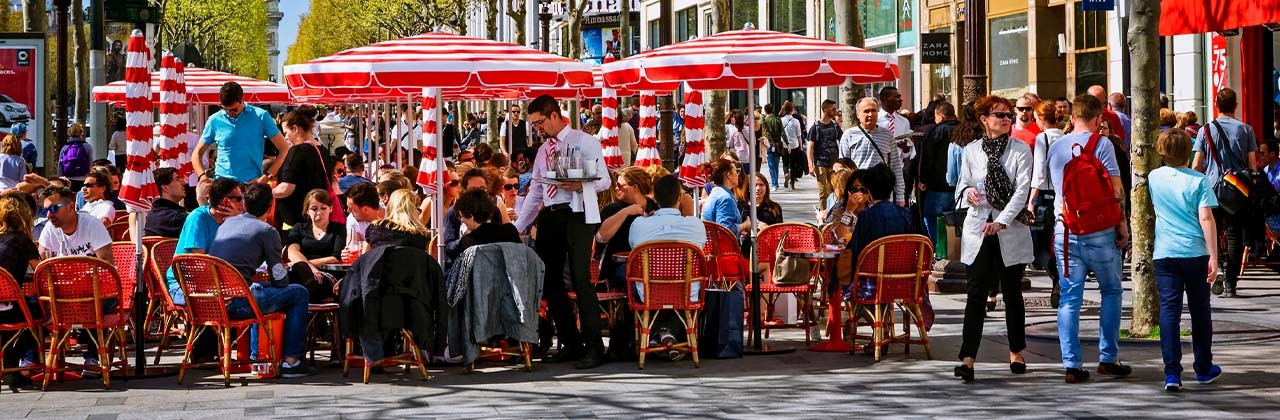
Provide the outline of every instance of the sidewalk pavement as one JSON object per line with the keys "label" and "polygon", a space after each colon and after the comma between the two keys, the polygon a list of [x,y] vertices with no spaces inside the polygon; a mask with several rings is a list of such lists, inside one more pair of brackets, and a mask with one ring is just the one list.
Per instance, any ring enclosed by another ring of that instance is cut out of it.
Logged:
{"label": "sidewalk pavement", "polygon": [[[222,387],[221,377],[210,371],[192,371],[183,386],[172,377],[112,381],[113,389],[105,392],[97,382],[83,381],[51,384],[51,391],[0,395],[3,418],[99,419],[282,418],[330,419],[445,418],[699,418],[724,419],[833,418],[1273,418],[1280,408],[1280,364],[1275,363],[1276,332],[1280,329],[1280,277],[1267,268],[1249,268],[1241,284],[1242,299],[1213,299],[1215,323],[1219,327],[1214,358],[1227,374],[1214,385],[1195,385],[1193,377],[1184,377],[1185,389],[1179,393],[1165,393],[1158,344],[1122,342],[1120,358],[1135,369],[1132,377],[1117,379],[1095,375],[1088,384],[1064,384],[1056,335],[1030,339],[1024,355],[1030,369],[1027,375],[1009,374],[1002,308],[990,314],[978,360],[976,383],[963,384],[951,375],[959,345],[965,295],[932,295],[937,318],[930,336],[934,360],[927,360],[920,345],[907,356],[900,345],[892,346],[879,364],[867,356],[807,351],[800,330],[774,330],[771,345],[798,348],[795,353],[727,360],[704,360],[697,370],[689,360],[673,362],[652,358],[641,371],[632,363],[617,362],[582,372],[563,364],[535,363],[533,373],[514,365],[481,362],[476,373],[466,375],[460,367],[430,370],[435,379],[424,383],[393,370],[373,377],[371,385],[359,384],[359,372],[343,379],[338,368],[325,366],[316,377],[249,382],[247,386]],[[816,196],[812,178],[803,179],[797,192],[774,193],[789,221],[810,221]],[[1029,324],[1052,323],[1055,312],[1047,306],[1049,279],[1031,271],[1032,289],[1027,294]],[[1086,367],[1096,364],[1096,344],[1085,343]],[[1082,324],[1096,324],[1096,308],[1086,308]],[[1086,301],[1100,300],[1094,284],[1087,285]],[[1190,342],[1184,345],[1184,366],[1190,367]]]}

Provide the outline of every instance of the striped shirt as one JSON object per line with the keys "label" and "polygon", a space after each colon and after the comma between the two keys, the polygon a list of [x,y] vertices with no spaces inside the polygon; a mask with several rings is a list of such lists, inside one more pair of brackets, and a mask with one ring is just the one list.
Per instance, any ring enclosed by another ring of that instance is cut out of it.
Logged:
{"label": "striped shirt", "polygon": [[[859,126],[855,126],[846,130],[839,141],[840,156],[852,159],[859,169],[869,169],[880,163],[887,163],[895,177],[894,202],[905,202],[906,192],[903,176],[903,161],[900,152],[893,139],[887,130],[879,127],[867,131]],[[867,140],[867,134],[872,138]]]}

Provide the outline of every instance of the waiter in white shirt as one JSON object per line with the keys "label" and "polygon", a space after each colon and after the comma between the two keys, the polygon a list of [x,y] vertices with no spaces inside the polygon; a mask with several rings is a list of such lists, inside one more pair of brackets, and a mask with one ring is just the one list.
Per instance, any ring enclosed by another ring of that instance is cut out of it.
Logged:
{"label": "waiter in white shirt", "polygon": [[[611,183],[600,144],[595,138],[581,131],[567,127],[558,104],[551,96],[544,95],[535,99],[527,108],[529,124],[546,139],[538,150],[532,169],[532,179],[528,194],[518,212],[516,228],[523,233],[536,221],[539,235],[534,248],[545,265],[544,294],[562,349],[558,354],[544,358],[544,362],[577,361],[575,368],[582,369],[594,368],[605,362],[599,306],[589,272],[592,245],[600,223],[599,207],[596,198],[597,193],[609,190]],[[554,156],[567,154],[576,149],[584,166],[593,166],[599,179],[591,183],[565,182],[554,185],[540,181],[550,176]],[[566,263],[570,268],[571,285],[577,296],[578,317],[576,318],[563,276]],[[579,318],[582,329],[577,328]]]}
{"label": "waiter in white shirt", "polygon": [[[902,97],[898,89],[892,86],[886,86],[879,91],[878,98],[882,107],[877,118],[877,126],[889,132],[892,136],[899,149],[904,168],[912,168],[915,166],[910,163],[916,156],[915,146],[910,136],[913,132],[909,120],[898,112],[902,106]],[[902,175],[906,176],[906,185],[913,185],[913,177],[909,170],[903,170]],[[910,190],[905,199],[910,200]]]}

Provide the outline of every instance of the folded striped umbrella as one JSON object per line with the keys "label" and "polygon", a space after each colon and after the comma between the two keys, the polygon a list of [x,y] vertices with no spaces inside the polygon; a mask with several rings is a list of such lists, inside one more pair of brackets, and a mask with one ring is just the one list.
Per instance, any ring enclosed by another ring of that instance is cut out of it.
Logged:
{"label": "folded striped umbrella", "polygon": [[679,171],[679,178],[689,188],[698,188],[705,185],[707,177],[702,167],[708,160],[706,153],[704,136],[705,118],[703,111],[703,97],[699,91],[693,90],[686,93],[685,117],[684,121],[685,139],[685,152],[683,161]]}
{"label": "folded striped umbrella", "polygon": [[119,197],[126,205],[129,212],[145,212],[150,210],[152,202],[159,194],[152,176],[152,165],[156,159],[152,146],[153,123],[152,110],[153,105],[149,87],[151,80],[151,74],[148,70],[150,52],[145,42],[145,38],[140,30],[134,30],[129,39],[126,62],[125,75],[126,134],[127,140],[126,152],[127,156]]}
{"label": "folded striped umbrella", "polygon": [[634,166],[643,167],[663,164],[657,148],[657,112],[655,91],[642,91],[640,97],[640,126],[638,130],[638,150]]}

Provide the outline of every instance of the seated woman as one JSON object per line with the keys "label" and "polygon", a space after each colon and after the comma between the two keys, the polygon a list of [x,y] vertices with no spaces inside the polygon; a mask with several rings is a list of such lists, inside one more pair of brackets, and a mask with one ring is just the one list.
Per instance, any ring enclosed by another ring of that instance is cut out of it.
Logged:
{"label": "seated woman", "polygon": [[492,221],[499,210],[485,190],[477,189],[469,189],[461,195],[455,205],[456,210],[467,232],[459,241],[459,245],[456,249],[456,255],[451,255],[451,259],[457,259],[467,249],[474,246],[502,242],[521,243],[520,236],[514,225],[507,223],[498,223]]}
{"label": "seated woman", "polygon": [[401,246],[412,247],[425,250],[429,244],[428,230],[421,222],[417,200],[413,192],[406,189],[401,189],[391,192],[386,207],[386,217],[370,225],[366,233],[367,245],[370,248],[381,246]]}
{"label": "seated woman", "polygon": [[614,261],[612,255],[619,253],[627,253],[632,249],[628,241],[628,237],[632,223],[638,217],[650,214],[660,207],[652,198],[652,181],[644,168],[631,166],[621,169],[614,184],[616,201],[605,206],[601,211],[602,223],[596,235],[597,248],[604,243],[604,254],[601,260],[601,276],[609,281],[609,286],[615,290],[623,290],[625,279],[625,265]]}
{"label": "seated woman", "polygon": [[[27,193],[12,190],[0,195],[0,267],[9,272],[20,285],[29,281],[26,275],[28,268],[33,268],[38,264],[40,257],[38,249],[31,235],[34,224],[33,202]],[[4,366],[10,367],[15,366],[36,364],[39,360],[36,343],[30,334],[23,334],[9,345],[13,347],[4,352]],[[13,304],[0,304],[0,324],[22,322],[26,321],[19,307]],[[32,383],[31,379],[19,372],[5,373],[0,380],[15,391]],[[35,298],[27,298],[28,309],[33,317],[41,317],[41,306]],[[0,336],[0,343],[9,343],[10,336]]]}
{"label": "seated woman", "polygon": [[711,179],[715,186],[707,198],[701,215],[703,220],[709,221],[725,227],[736,235],[741,233],[750,226],[750,221],[744,222],[741,214],[738,209],[737,201],[733,192],[739,182],[739,169],[733,162],[726,159],[719,159],[712,163],[712,174]]}
{"label": "seated woman", "polygon": [[306,194],[302,203],[306,220],[296,224],[286,232],[285,245],[290,266],[289,273],[290,282],[307,286],[310,293],[310,303],[320,303],[333,298],[332,287],[336,280],[334,276],[319,269],[321,265],[339,263],[342,251],[346,244],[346,232],[345,225],[330,222],[330,217],[335,204],[326,190],[320,189],[313,189]]}
{"label": "seated woman", "polygon": [[[757,212],[757,228],[762,229],[768,226],[783,222],[782,208],[778,203],[771,200],[767,181],[763,174],[756,173],[754,183]],[[743,216],[744,221],[749,222],[750,210],[750,194],[745,185],[746,181],[744,178],[742,187],[739,191],[741,196],[737,197],[739,211]]]}
{"label": "seated woman", "polygon": [[838,172],[832,177],[834,185],[843,185],[835,189],[840,198],[826,213],[822,223],[827,224],[834,223],[836,236],[842,243],[846,243],[858,219],[858,213],[865,209],[870,198],[868,189],[864,186],[862,181],[868,172],[866,169],[851,172],[847,171]]}

